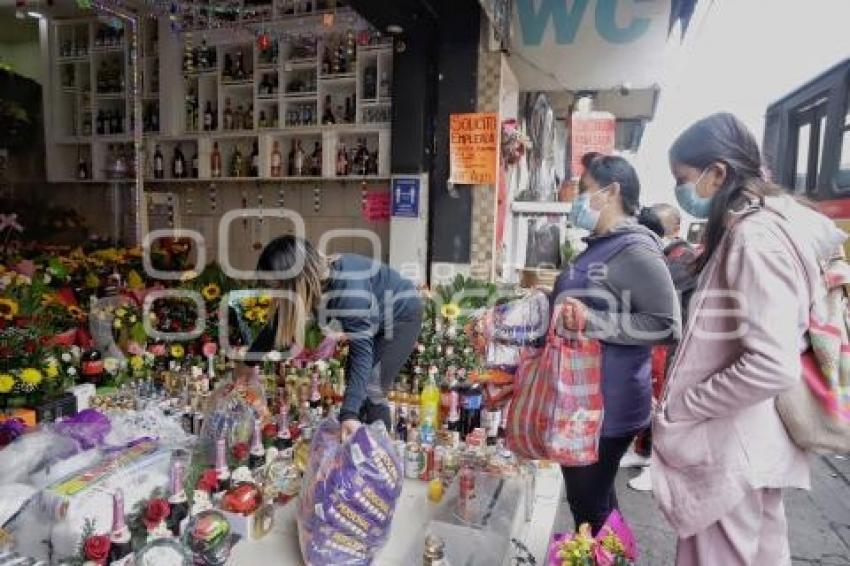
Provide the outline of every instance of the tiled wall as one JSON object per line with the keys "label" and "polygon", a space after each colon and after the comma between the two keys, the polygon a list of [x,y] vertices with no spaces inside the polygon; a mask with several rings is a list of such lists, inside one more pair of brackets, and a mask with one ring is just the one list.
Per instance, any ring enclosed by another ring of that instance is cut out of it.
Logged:
{"label": "tiled wall", "polygon": [[[496,189],[495,185],[477,185],[469,188],[473,191],[473,206],[471,231],[471,273],[473,277],[488,280],[492,278],[494,257],[493,256],[495,208]],[[500,93],[501,53],[490,51],[488,45],[490,30],[489,21],[482,14],[481,41],[479,46],[477,108],[478,112],[499,112]]]}

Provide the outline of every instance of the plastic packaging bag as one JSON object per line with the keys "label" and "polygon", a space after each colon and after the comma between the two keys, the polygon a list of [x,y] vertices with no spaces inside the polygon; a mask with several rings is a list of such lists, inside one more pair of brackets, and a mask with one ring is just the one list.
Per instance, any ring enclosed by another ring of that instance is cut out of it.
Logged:
{"label": "plastic packaging bag", "polygon": [[370,564],[374,555],[387,540],[397,500],[401,491],[403,480],[401,463],[382,422],[362,427],[343,445],[340,441],[340,425],[335,419],[327,419],[321,423],[313,439],[298,512],[299,539],[303,558],[308,565],[360,566]]}

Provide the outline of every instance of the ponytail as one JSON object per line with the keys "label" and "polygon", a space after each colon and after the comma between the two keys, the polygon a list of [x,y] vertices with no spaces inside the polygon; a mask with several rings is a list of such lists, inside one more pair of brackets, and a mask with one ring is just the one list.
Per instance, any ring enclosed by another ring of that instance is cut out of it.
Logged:
{"label": "ponytail", "polygon": [[649,229],[659,237],[663,237],[665,234],[665,230],[662,222],[658,214],[650,207],[642,207],[637,217],[638,223]]}

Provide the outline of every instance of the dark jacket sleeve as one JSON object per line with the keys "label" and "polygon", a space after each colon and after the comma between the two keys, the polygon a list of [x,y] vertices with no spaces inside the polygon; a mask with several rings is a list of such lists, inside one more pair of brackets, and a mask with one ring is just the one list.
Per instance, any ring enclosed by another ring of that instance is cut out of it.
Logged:
{"label": "dark jacket sleeve", "polygon": [[611,294],[610,300],[617,305],[614,310],[608,311],[589,309],[587,319],[587,335],[609,343],[627,345],[649,345],[674,343],[681,338],[681,317],[679,301],[668,267],[661,253],[645,245],[633,244],[624,249],[609,261],[605,278],[596,283]]}

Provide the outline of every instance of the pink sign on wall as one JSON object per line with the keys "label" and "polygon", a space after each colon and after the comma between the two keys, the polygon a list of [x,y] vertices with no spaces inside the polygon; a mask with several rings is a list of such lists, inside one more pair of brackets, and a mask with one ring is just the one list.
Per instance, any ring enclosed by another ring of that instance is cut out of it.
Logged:
{"label": "pink sign on wall", "polygon": [[362,213],[364,219],[371,222],[380,221],[388,221],[390,217],[390,192],[387,190],[371,190],[366,192],[363,200]]}

